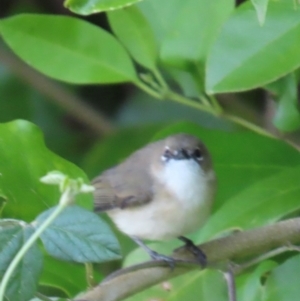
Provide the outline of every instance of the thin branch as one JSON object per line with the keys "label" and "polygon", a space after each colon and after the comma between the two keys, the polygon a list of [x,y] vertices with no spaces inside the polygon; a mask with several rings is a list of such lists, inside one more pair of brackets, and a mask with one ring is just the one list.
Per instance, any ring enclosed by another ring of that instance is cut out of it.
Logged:
{"label": "thin branch", "polygon": [[80,98],[66,89],[61,85],[31,68],[6,49],[0,44],[0,60],[12,73],[47,97],[51,101],[61,107],[83,124],[88,127],[99,135],[108,134],[114,131],[114,128],[110,121],[103,115],[90,107]]}
{"label": "thin branch", "polygon": [[[243,258],[260,254],[290,243],[294,244],[300,242],[300,218],[294,218],[271,225],[266,226],[247,231],[235,233],[227,237],[216,239],[200,245],[199,248],[206,254],[209,268],[218,268],[224,261],[233,260],[240,260]],[[119,271],[110,277],[92,290],[88,292],[76,300],[93,301],[114,301],[121,300],[153,285],[182,274],[192,270],[196,268],[200,269],[199,265],[183,263],[177,265],[172,272],[169,267],[159,262],[147,262],[141,264],[129,267]],[[194,261],[193,255],[184,248],[181,248],[172,255],[178,260],[190,262]]]}

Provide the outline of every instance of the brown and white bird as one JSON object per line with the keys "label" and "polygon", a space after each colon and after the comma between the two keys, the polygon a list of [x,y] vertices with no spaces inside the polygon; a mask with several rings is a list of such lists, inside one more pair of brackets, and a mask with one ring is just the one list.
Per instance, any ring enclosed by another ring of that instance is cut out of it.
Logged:
{"label": "brown and white bird", "polygon": [[[186,134],[177,134],[149,144],[135,152],[120,164],[104,172],[93,181],[95,188],[95,212],[106,211],[120,230],[132,238],[139,245],[147,251],[153,259],[166,261],[172,264],[172,258],[155,252],[147,247],[141,240],[166,240],[177,238],[183,240],[193,253],[201,252],[192,242],[183,236],[200,228],[209,216],[216,188],[216,179],[209,152],[205,146],[197,137]],[[204,265],[204,258],[200,259]]]}

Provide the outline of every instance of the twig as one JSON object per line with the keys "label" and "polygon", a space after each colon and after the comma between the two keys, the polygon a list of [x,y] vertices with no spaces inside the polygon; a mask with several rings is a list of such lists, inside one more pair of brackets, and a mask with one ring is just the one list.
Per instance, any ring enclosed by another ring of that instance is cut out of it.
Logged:
{"label": "twig", "polygon": [[[239,259],[260,254],[287,244],[287,242],[294,243],[300,242],[300,238],[299,234],[300,228],[300,218],[296,218],[280,222],[270,225],[247,231],[232,234],[232,235],[210,241],[199,246],[203,252],[207,255],[208,267],[216,268],[225,261]],[[109,278],[77,300],[94,301],[114,301],[121,300],[153,285],[195,269],[195,265],[178,264],[172,272],[169,267],[160,263],[152,262],[151,264],[144,263],[119,271],[119,274]],[[194,261],[193,255],[184,248],[182,248],[172,255],[174,258],[184,261]]]}

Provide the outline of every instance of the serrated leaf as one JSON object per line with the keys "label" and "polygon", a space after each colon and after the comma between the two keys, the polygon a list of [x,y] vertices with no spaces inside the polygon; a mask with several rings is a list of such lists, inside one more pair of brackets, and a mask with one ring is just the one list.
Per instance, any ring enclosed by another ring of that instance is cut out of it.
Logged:
{"label": "serrated leaf", "polygon": [[[38,280],[42,270],[42,260],[43,262],[42,254],[36,243],[27,251],[27,252],[14,271],[6,289],[5,296],[5,300],[22,301],[27,301],[34,296],[37,288]],[[25,223],[13,220],[0,220],[0,243],[1,247],[0,252],[0,279],[2,278],[10,263],[18,251],[32,234],[34,231],[33,227],[25,224]]]}
{"label": "serrated leaf", "polygon": [[[75,206],[70,206],[65,209],[44,232],[41,237],[43,243],[47,252],[52,256],[62,260],[80,262],[80,263],[95,262],[101,262],[118,259],[120,258],[120,247],[114,235],[107,225],[99,216],[92,212],[84,210],[85,209]],[[38,216],[34,224],[36,228],[51,214],[54,208],[52,208],[44,212]]]}
{"label": "serrated leaf", "polygon": [[147,68],[152,70],[156,68],[157,52],[157,47],[152,30],[144,16],[136,6],[132,6],[125,9],[109,12],[107,14],[110,25],[112,28],[114,33],[127,49],[133,58],[135,60],[141,65]]}
{"label": "serrated leaf", "polygon": [[71,17],[65,16],[37,15],[32,14],[23,14],[4,19],[0,21],[0,28],[2,37],[14,52],[26,62],[41,72],[56,79],[72,83],[82,84],[93,83],[113,83],[133,81],[137,80],[135,70],[131,61],[125,50],[112,35],[100,28],[85,21]]}
{"label": "serrated leaf", "polygon": [[66,0],[64,3],[65,7],[78,14],[85,15],[87,15],[104,11],[107,11],[119,9],[125,7],[132,5],[137,2],[142,1],[143,0]]}
{"label": "serrated leaf", "polygon": [[209,93],[215,93],[247,90],[262,86],[279,78],[291,72],[300,66],[300,52],[298,51],[300,38],[300,10],[294,8],[293,1],[269,2],[268,15],[264,26],[260,26],[256,19],[256,14],[250,2],[240,5],[226,22],[223,27],[211,48],[206,70],[206,91]]}
{"label": "serrated leaf", "polygon": [[[40,182],[40,178],[52,170],[58,170],[68,175],[72,178],[81,178],[88,183],[86,175],[78,167],[56,155],[46,148],[40,129],[30,122],[18,120],[10,123],[0,124],[0,189],[5,196],[6,202],[2,215],[5,217],[16,218],[30,222],[42,211],[56,204],[61,196],[58,187],[46,185]],[[91,194],[82,194],[75,197],[79,204],[88,208],[92,208],[93,201]]]}

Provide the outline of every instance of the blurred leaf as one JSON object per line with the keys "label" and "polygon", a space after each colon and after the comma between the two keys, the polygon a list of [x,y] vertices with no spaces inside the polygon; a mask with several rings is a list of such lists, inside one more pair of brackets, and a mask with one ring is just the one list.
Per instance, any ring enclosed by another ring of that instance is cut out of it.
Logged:
{"label": "blurred leaf", "polygon": [[88,15],[94,13],[105,11],[108,11],[118,9],[132,5],[137,2],[142,1],[143,0],[65,0],[64,5],[73,12],[79,14],[84,15]]}
{"label": "blurred leaf", "polygon": [[45,96],[39,93],[20,79],[15,77],[8,69],[2,67],[0,61],[0,122],[8,122],[17,119],[24,119],[33,123],[40,127],[44,134],[46,143],[49,148],[61,156],[73,162],[78,162],[82,155],[82,144],[80,143],[83,138],[83,132],[74,131],[68,126],[66,126],[66,112],[55,104]]}
{"label": "blurred leaf", "polygon": [[112,83],[132,81],[136,80],[136,74],[132,62],[123,47],[115,40],[113,36],[100,28],[81,20],[75,18],[64,16],[34,15],[24,14],[1,20],[0,25],[0,29],[2,37],[12,50],[26,62],[41,72],[51,77],[68,82],[80,84],[89,83]]}
{"label": "blurred leaf", "polygon": [[275,93],[279,101],[277,109],[273,121],[274,124],[279,130],[287,132],[297,130],[300,126],[300,113],[298,109],[298,92],[296,79],[294,74],[290,74],[266,86],[266,88],[270,90]]}
{"label": "blurred leaf", "polygon": [[97,175],[107,169],[119,163],[136,150],[141,147],[148,143],[155,133],[155,132],[161,128],[161,125],[154,125],[152,126],[147,126],[124,129],[120,130],[116,133],[105,138],[100,142],[95,144],[88,154],[85,156],[85,160],[82,165],[85,171],[89,174],[91,178]]}
{"label": "blurred leaf", "polygon": [[247,90],[264,85],[294,70],[300,66],[300,53],[298,50],[300,46],[300,9],[294,9],[292,1],[284,1],[276,3],[274,2],[269,2],[268,17],[263,27],[259,25],[256,19],[256,15],[251,4],[247,2],[239,6],[234,13],[225,24],[211,49],[207,64],[206,89],[208,93],[214,93]]}
{"label": "blurred leaf", "polygon": [[[41,131],[34,125],[28,122],[20,120],[4,124],[0,124],[0,189],[7,202],[3,212],[3,216],[31,221],[43,210],[56,204],[61,196],[58,187],[46,185],[40,182],[39,179],[50,171],[54,170],[58,170],[74,178],[82,177],[87,183],[87,177],[78,167],[67,161],[59,157],[47,149],[44,143]],[[76,201],[83,206],[87,208],[92,208],[92,196],[88,194],[83,194],[76,197]]]}
{"label": "blurred leaf", "polygon": [[[26,301],[33,297],[36,291],[39,276],[42,270],[42,262],[43,260],[42,255],[36,243],[26,253],[16,268],[11,277],[5,292],[5,300]],[[0,220],[0,243],[1,247],[0,252],[0,279],[2,278],[9,265],[19,250],[34,231],[33,227],[25,224],[25,223],[14,220]]]}
{"label": "blurred leaf", "polygon": [[223,276],[220,271],[214,270],[207,270],[203,271],[194,271],[167,281],[152,287],[124,300],[128,301],[151,300],[177,301],[188,300],[188,301],[211,300],[225,301],[228,300],[226,286]]}
{"label": "blurred leaf", "polygon": [[201,231],[201,236],[206,239],[225,230],[237,228],[246,229],[272,223],[279,220],[286,215],[300,209],[299,197],[300,191],[299,179],[300,177],[300,165],[295,168],[289,168],[273,176],[266,179],[261,179],[254,184],[243,190],[235,196],[226,200],[223,206],[216,212],[212,215]]}
{"label": "blurred leaf", "polygon": [[132,6],[127,8],[120,10],[109,12],[107,14],[110,25],[112,27],[113,31],[118,38],[124,45],[127,49],[133,58],[135,60],[141,65],[151,70],[156,69],[157,51],[157,47],[152,30],[144,16],[136,6]]}
{"label": "blurred leaf", "polygon": [[[50,256],[49,254],[45,253],[44,256],[44,262],[43,271],[39,283],[40,285],[48,287],[56,288],[64,292],[67,296],[72,297],[85,290],[87,286],[86,280],[85,267],[81,264],[77,264],[59,260]],[[99,270],[95,271],[95,279],[97,279],[97,283],[102,280],[103,276],[99,274]]]}
{"label": "blurred leaf", "polygon": [[300,293],[299,279],[300,261],[300,255],[296,255],[289,259],[285,262],[272,271],[272,272],[267,279],[265,287],[264,301],[293,301],[298,300]]}
{"label": "blurred leaf", "polygon": [[265,21],[267,10],[269,0],[251,0],[252,4],[254,7],[256,11],[257,17],[260,25],[263,26]]}
{"label": "blurred leaf", "polygon": [[[76,206],[70,206],[65,209],[43,233],[41,237],[46,250],[52,256],[62,260],[79,262],[81,263],[96,262],[100,262],[118,259],[120,258],[120,250],[119,245],[114,235],[107,225],[107,224],[102,221],[99,216],[92,212],[88,211]],[[35,227],[38,227],[52,212],[55,208],[52,208],[38,216],[35,223]]]}
{"label": "blurred leaf", "polygon": [[262,277],[271,270],[277,266],[277,263],[270,261],[262,261],[255,269],[241,275],[236,279],[237,293],[237,300],[248,301],[264,301],[264,295],[265,291],[264,286],[262,283]]}

